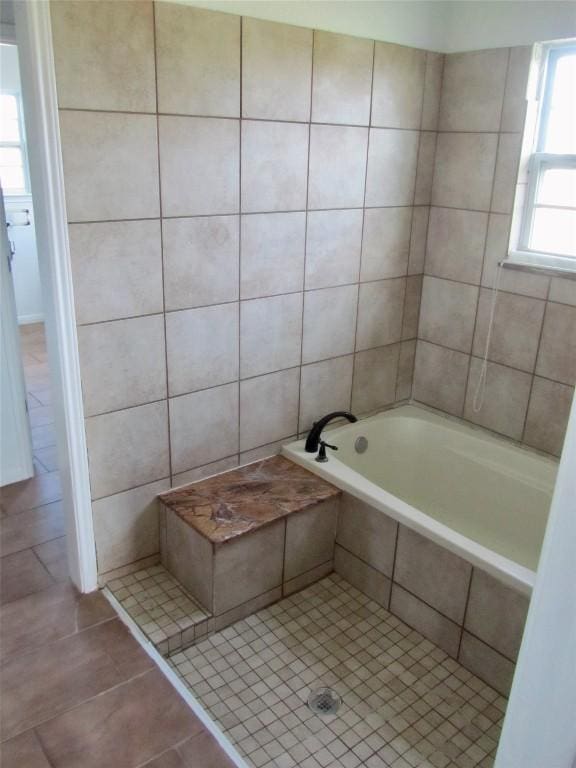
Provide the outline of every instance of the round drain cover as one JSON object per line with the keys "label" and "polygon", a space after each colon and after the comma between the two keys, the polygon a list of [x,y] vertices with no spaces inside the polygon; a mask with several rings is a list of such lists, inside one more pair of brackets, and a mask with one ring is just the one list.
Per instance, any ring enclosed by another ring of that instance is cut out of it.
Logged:
{"label": "round drain cover", "polygon": [[362,454],[367,451],[368,445],[368,439],[364,436],[359,436],[356,440],[354,445],[356,453]]}
{"label": "round drain cover", "polygon": [[342,700],[338,693],[332,689],[327,687],[322,687],[311,692],[308,698],[308,706],[311,711],[322,716],[335,714],[338,710],[341,704]]}

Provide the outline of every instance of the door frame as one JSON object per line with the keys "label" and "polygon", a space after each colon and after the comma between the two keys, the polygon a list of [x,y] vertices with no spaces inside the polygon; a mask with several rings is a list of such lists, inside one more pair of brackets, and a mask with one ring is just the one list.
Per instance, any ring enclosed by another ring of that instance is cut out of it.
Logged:
{"label": "door frame", "polygon": [[42,284],[49,366],[54,388],[55,423],[66,527],[69,569],[72,580],[82,593],[97,589],[97,568],[82,395],[65,196],[49,3],[25,0],[14,3],[16,31],[27,136],[32,194],[36,212],[36,230],[39,247],[39,269]]}

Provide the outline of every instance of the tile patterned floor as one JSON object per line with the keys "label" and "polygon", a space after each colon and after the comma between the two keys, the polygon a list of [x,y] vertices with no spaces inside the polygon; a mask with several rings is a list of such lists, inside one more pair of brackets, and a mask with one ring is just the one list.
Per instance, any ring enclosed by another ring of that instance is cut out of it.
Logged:
{"label": "tile patterned floor", "polygon": [[[493,763],[506,700],[417,633],[334,574],[320,582],[170,657],[171,664],[254,768],[428,768],[489,768]],[[305,706],[311,690],[321,686],[332,686],[344,700],[338,714],[320,718]]]}
{"label": "tile patterned floor", "polygon": [[24,358],[29,396],[29,412],[37,453],[36,477],[0,489],[1,600],[0,619],[0,749],[2,768],[101,768],[105,766],[137,768],[234,768],[212,737],[118,619],[110,604],[101,594],[79,595],[68,579],[58,471],[47,472],[37,454],[52,441],[51,429],[40,429],[52,423],[51,407],[39,401],[48,401],[46,370],[37,368],[46,361],[42,327],[28,326],[22,329]]}
{"label": "tile patterned floor", "polygon": [[203,610],[162,565],[156,565],[110,581],[106,586],[143,632],[163,654],[188,646],[207,634],[211,616]]}

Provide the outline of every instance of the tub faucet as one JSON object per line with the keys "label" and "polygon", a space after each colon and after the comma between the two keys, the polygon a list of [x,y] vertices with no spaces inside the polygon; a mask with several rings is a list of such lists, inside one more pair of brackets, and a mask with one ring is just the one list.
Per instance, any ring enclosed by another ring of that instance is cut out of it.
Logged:
{"label": "tub faucet", "polygon": [[321,441],[321,432],[328,423],[333,420],[341,417],[346,418],[349,422],[353,423],[357,421],[357,417],[348,412],[338,411],[326,415],[314,424],[307,437],[305,445],[305,451],[311,453],[315,453],[319,448]]}

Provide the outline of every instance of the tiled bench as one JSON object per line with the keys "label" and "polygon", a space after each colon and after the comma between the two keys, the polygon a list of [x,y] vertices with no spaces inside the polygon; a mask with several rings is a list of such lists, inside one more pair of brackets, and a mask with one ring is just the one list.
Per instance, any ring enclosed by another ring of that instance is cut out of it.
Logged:
{"label": "tiled bench", "polygon": [[160,495],[160,534],[162,563],[213,617],[213,630],[218,630],[289,594],[314,582],[332,571],[340,491],[313,474],[282,457],[277,456]]}

